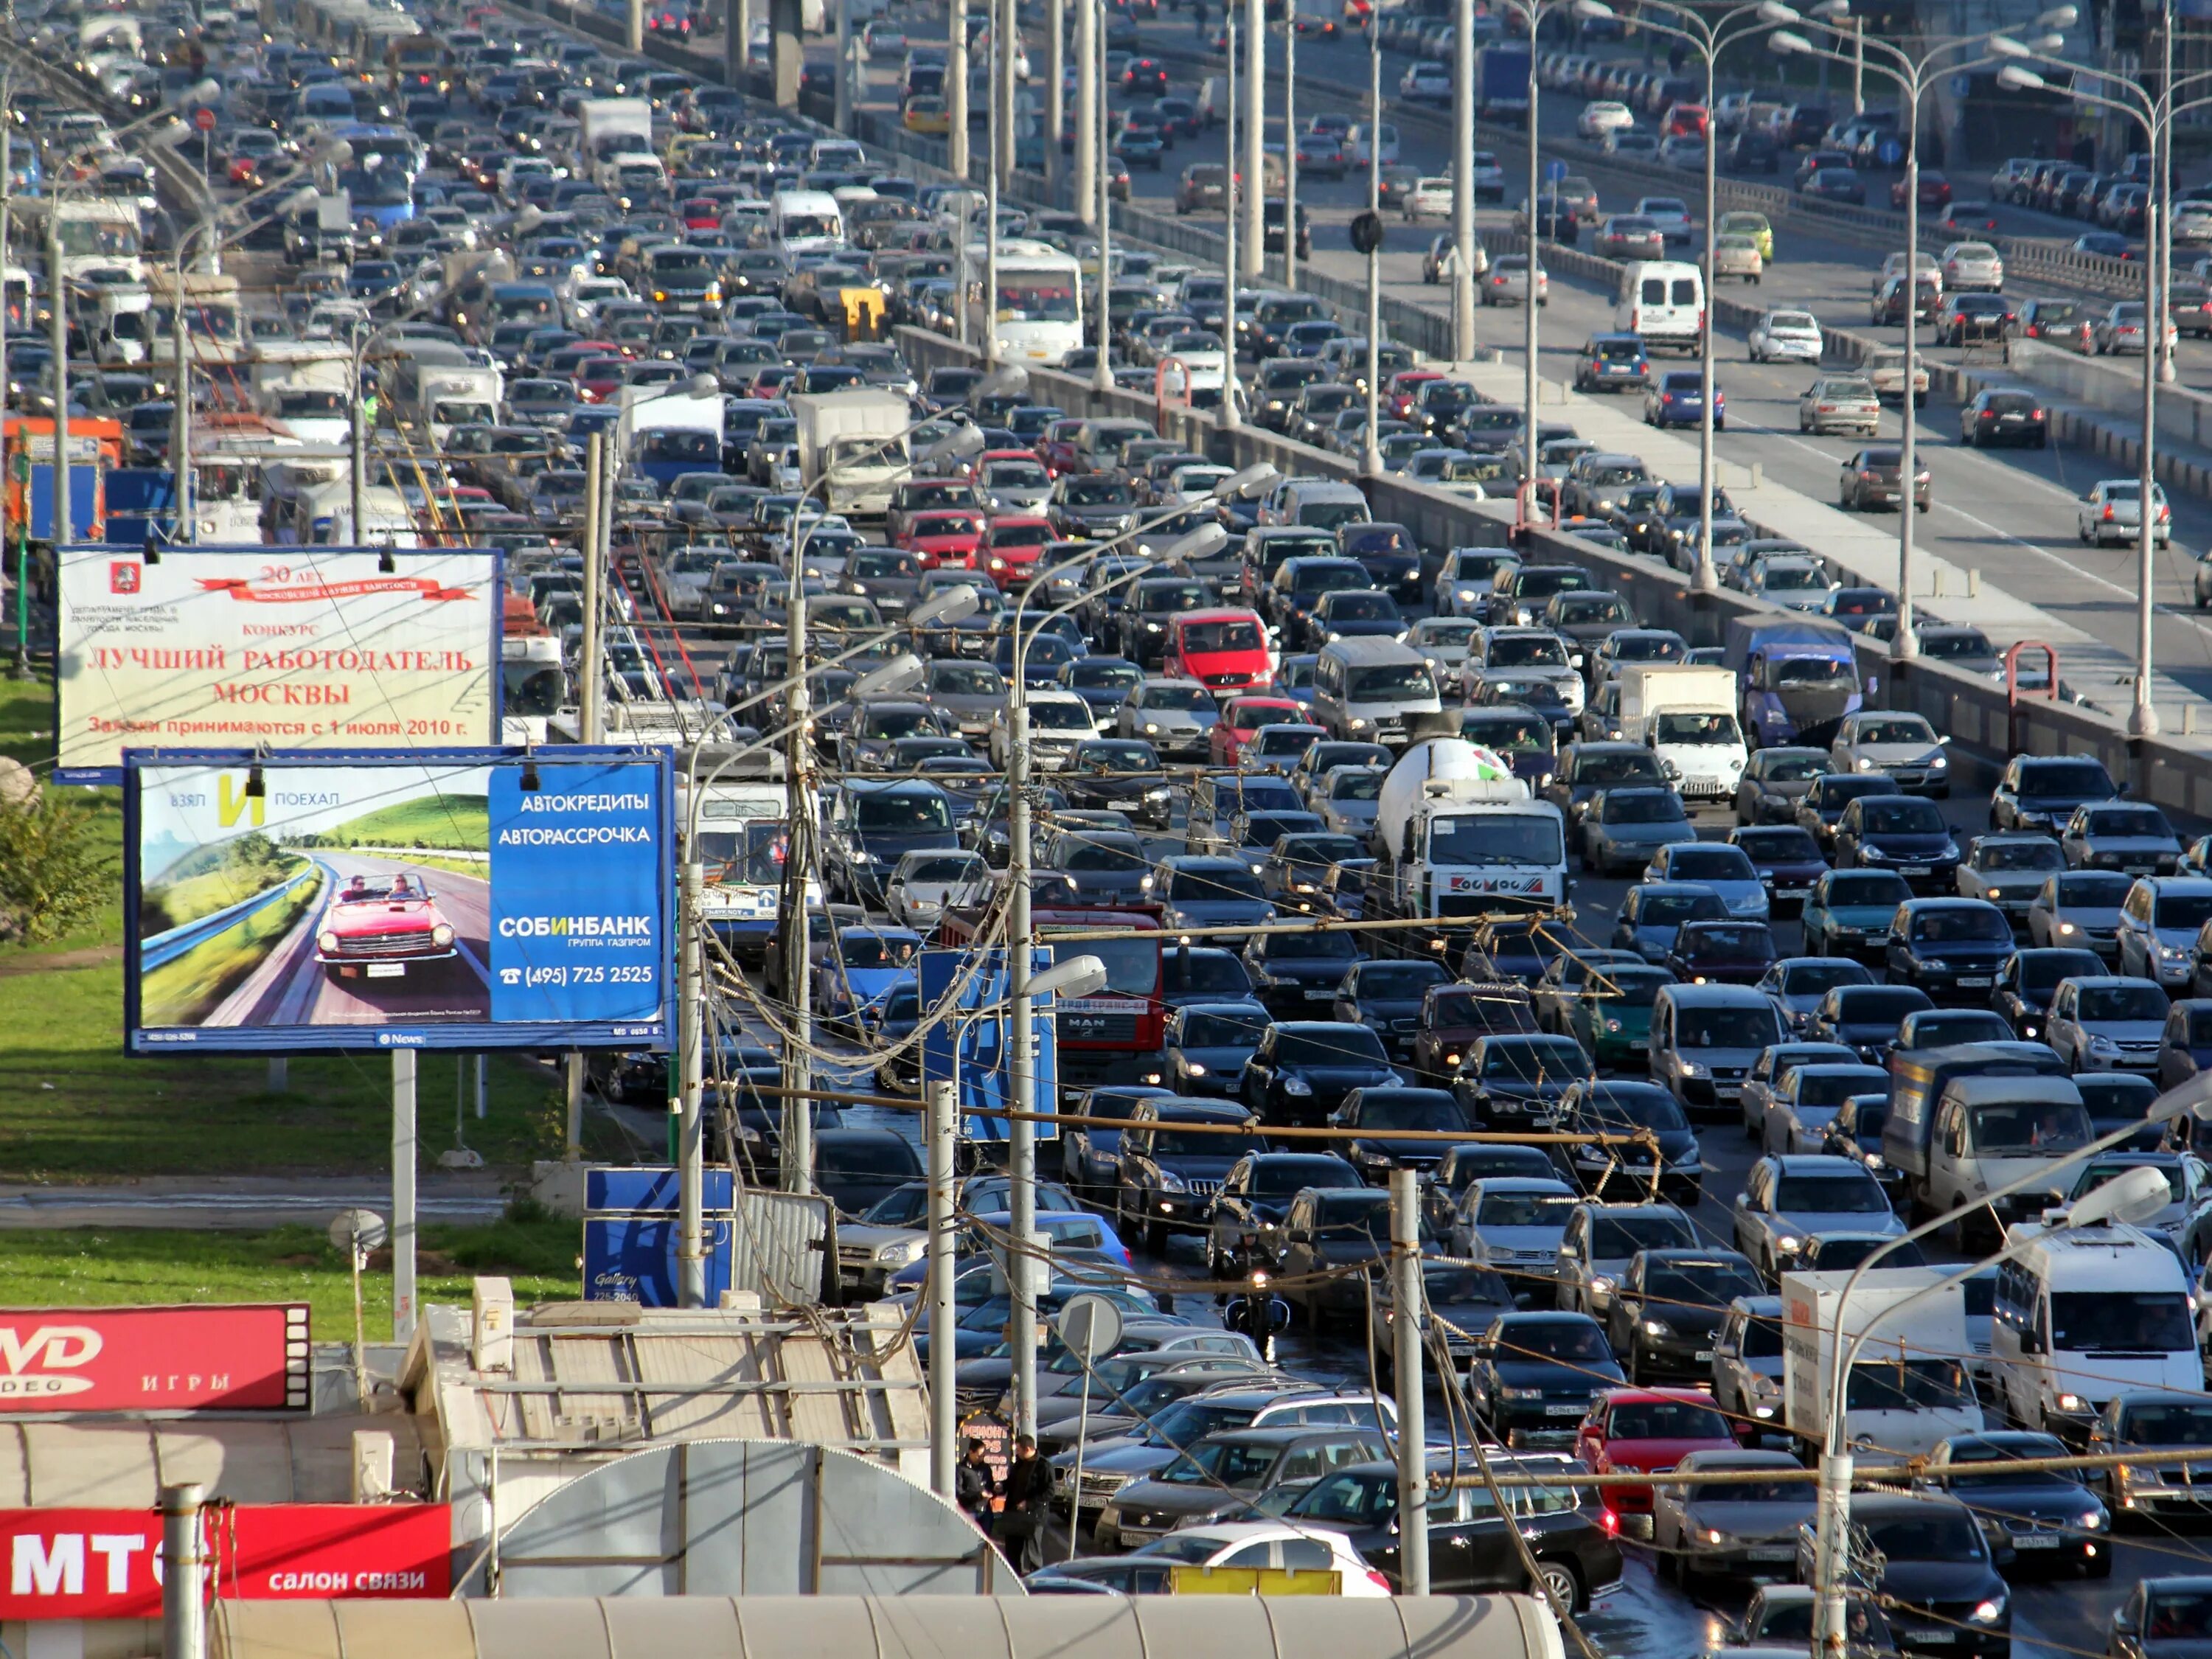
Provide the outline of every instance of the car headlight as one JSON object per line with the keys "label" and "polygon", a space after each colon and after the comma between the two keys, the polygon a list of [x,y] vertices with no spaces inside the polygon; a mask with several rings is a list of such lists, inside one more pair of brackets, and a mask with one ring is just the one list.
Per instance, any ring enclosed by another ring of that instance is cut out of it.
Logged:
{"label": "car headlight", "polygon": [[2007,1599],[2001,1595],[1990,1598],[1979,1603],[1968,1615],[1968,1623],[1985,1625],[1994,1624],[2004,1615],[2007,1610]]}
{"label": "car headlight", "polygon": [[1161,1170],[1157,1179],[1161,1190],[1174,1193],[1182,1193],[1188,1190],[1187,1184],[1183,1178],[1170,1170]]}
{"label": "car headlight", "polygon": [[441,923],[433,927],[431,936],[433,943],[440,946],[449,945],[454,937],[454,931],[450,925]]}
{"label": "car headlight", "polygon": [[2119,1051],[2116,1042],[2102,1036],[2094,1035],[2090,1037],[2089,1047],[2092,1053],[2101,1054],[2117,1054]]}
{"label": "car headlight", "polygon": [[1310,1096],[1313,1092],[1311,1085],[1302,1078],[1290,1077],[1283,1079],[1283,1087],[1285,1093],[1294,1096]]}
{"label": "car headlight", "polygon": [[318,946],[325,954],[334,954],[339,947],[340,940],[338,934],[332,931],[324,931],[318,935]]}
{"label": "car headlight", "polygon": [[1869,771],[1876,769],[1876,763],[1870,757],[1862,757],[1856,762],[1856,769],[1862,771]]}
{"label": "car headlight", "polygon": [[2078,1518],[2078,1524],[2086,1530],[2098,1530],[2104,1525],[2106,1517],[2102,1510],[2094,1510],[2082,1513]]}
{"label": "car headlight", "polygon": [[1802,1249],[1803,1240],[1795,1236],[1784,1235],[1776,1240],[1775,1247],[1778,1254],[1794,1255]]}
{"label": "car headlight", "polygon": [[874,1254],[874,1260],[885,1265],[905,1266],[919,1259],[927,1249],[927,1240],[925,1237],[890,1241],[878,1247]]}
{"label": "car headlight", "polygon": [[1609,1034],[1619,1034],[1623,1029],[1622,1022],[1617,1018],[1608,1017],[1604,1022],[1604,1029]]}
{"label": "car headlight", "polygon": [[1671,1327],[1665,1322],[1658,1319],[1648,1318],[1643,1322],[1643,1328],[1646,1334],[1662,1338],[1671,1334]]}
{"label": "car headlight", "polygon": [[1680,1074],[1686,1078],[1701,1079],[1708,1076],[1708,1069],[1704,1064],[1678,1056],[1676,1061]]}
{"label": "car headlight", "polygon": [[2058,1409],[2064,1412],[2078,1412],[2086,1409],[2086,1403],[2081,1396],[2072,1393],[2062,1393],[2057,1398],[2056,1403]]}
{"label": "car headlight", "polygon": [[1146,735],[1157,735],[1162,728],[1155,722],[1147,721],[1143,723],[1142,729]]}
{"label": "car headlight", "polygon": [[[1355,731],[1365,729],[1368,724],[1364,719],[1354,717],[1347,721],[1347,729]],[[1338,637],[1333,634],[1329,636],[1333,641]]]}
{"label": "car headlight", "polygon": [[1543,1392],[1540,1388],[1522,1388],[1501,1387],[1496,1391],[1500,1400],[1520,1401],[1534,1401],[1542,1399]]}

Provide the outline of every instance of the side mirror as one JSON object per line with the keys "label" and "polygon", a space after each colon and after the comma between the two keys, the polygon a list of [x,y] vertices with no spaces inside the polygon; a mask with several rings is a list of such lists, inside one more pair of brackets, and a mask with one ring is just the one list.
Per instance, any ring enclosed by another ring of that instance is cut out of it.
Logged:
{"label": "side mirror", "polygon": [[1743,1192],[1740,1192],[1735,1195],[1734,1202],[1735,1206],[1740,1208],[1748,1206],[1750,1201],[1747,1194]]}
{"label": "side mirror", "polygon": [[2021,1352],[2024,1355],[2041,1355],[2045,1351],[2044,1345],[2039,1334],[2030,1331],[2022,1331],[2020,1339]]}
{"label": "side mirror", "polygon": [[1940,745],[1948,746],[1952,741],[1951,734],[1946,733],[1939,735],[1938,741]]}

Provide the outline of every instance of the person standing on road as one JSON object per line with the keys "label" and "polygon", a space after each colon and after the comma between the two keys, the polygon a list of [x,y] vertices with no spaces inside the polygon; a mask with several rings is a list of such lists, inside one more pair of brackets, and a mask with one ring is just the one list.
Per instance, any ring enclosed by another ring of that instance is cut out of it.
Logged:
{"label": "person standing on road", "polygon": [[1196,33],[1202,42],[1206,37],[1207,9],[1206,0],[1194,0],[1194,9]]}
{"label": "person standing on road", "polygon": [[1048,1510],[1051,1468],[1039,1455],[1034,1437],[1025,1434],[1017,1437],[1015,1455],[1004,1481],[1004,1505],[999,1518],[999,1540],[1018,1572],[1025,1574],[1042,1564],[1042,1534]]}
{"label": "person standing on road", "polygon": [[992,1503],[1000,1488],[987,1458],[985,1442],[972,1437],[966,1443],[965,1455],[956,1468],[956,1497],[959,1506],[988,1536],[992,1532],[994,1518]]}

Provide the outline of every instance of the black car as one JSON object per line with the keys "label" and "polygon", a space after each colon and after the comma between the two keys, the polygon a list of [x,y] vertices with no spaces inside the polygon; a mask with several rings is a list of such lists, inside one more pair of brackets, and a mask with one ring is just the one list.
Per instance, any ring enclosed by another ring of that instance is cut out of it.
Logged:
{"label": "black car", "polygon": [[1362,521],[1341,526],[1337,532],[1340,553],[1360,562],[1376,587],[1402,604],[1417,604],[1426,599],[1419,547],[1410,529],[1400,523]]}
{"label": "black car", "polygon": [[2077,1570],[2092,1579],[2110,1577],[2113,1555],[2110,1513],[2075,1474],[2063,1470],[2021,1470],[2007,1467],[2027,1460],[2064,1459],[2070,1451],[2057,1437],[2039,1432],[1995,1431],[1953,1436],[1937,1444],[1915,1487],[1959,1498],[1978,1517],[1995,1564],[2021,1571]]}
{"label": "black car", "polygon": [[1143,840],[1133,831],[1085,828],[1062,830],[1047,837],[1037,851],[1032,884],[1033,901],[1047,906],[1120,906],[1144,902],[1150,894],[1152,866]]}
{"label": "black car", "polygon": [[1960,411],[1960,442],[1970,447],[1984,447],[2009,444],[2045,448],[2048,442],[2047,410],[2042,400],[2033,393],[2014,389],[1985,389],[1978,392]]}
{"label": "black car", "polygon": [[1757,984],[1778,958],[1771,929],[1764,922],[1707,920],[1686,921],[1679,927],[1662,964],[1684,983]]}
{"label": "black car", "polygon": [[1344,932],[1273,932],[1255,935],[1242,952],[1258,1000],[1279,1018],[1297,1018],[1329,1011],[1346,972],[1365,958],[1354,933]]}
{"label": "black car", "polygon": [[1830,773],[1817,778],[1796,805],[1796,819],[1832,857],[1834,853],[1836,829],[1849,804],[1863,796],[1902,793],[1901,787],[1886,773],[1853,774]]}
{"label": "black car", "polygon": [[1345,975],[1330,1011],[1333,1018],[1366,1025],[1382,1039],[1387,1053],[1395,1060],[1409,1056],[1419,1029],[1422,1002],[1431,988],[1451,981],[1443,964],[1430,959],[1379,959],[1357,963]]}
{"label": "black car", "polygon": [[1728,842],[1743,850],[1768,892],[1771,908],[1776,911],[1801,906],[1814,884],[1829,869],[1814,837],[1793,823],[1783,823],[1740,828],[1730,833]]}
{"label": "black car", "polygon": [[1563,1097],[1555,1125],[1562,1133],[1613,1138],[1610,1145],[1595,1139],[1553,1147],[1561,1174],[1597,1200],[1648,1200],[1653,1188],[1653,1162],[1658,1161],[1657,1195],[1684,1206],[1695,1206],[1702,1194],[1703,1161],[1698,1142],[1680,1106],[1665,1087],[1644,1081],[1594,1080],[1577,1084]]}
{"label": "black car", "polygon": [[1961,854],[1936,803],[1922,796],[1875,796],[1857,798],[1844,807],[1832,835],[1837,868],[1892,869],[1917,893],[1954,893]]}
{"label": "black car", "polygon": [[1270,848],[1259,872],[1263,890],[1282,910],[1311,914],[1328,908],[1328,873],[1333,866],[1369,867],[1375,862],[1366,853],[1364,844],[1348,834],[1310,831],[1279,836]]}
{"label": "black car", "polygon": [[1568,1090],[1593,1073],[1589,1057],[1571,1037],[1532,1032],[1497,1033],[1480,1037],[1468,1049],[1451,1086],[1468,1119],[1488,1133],[1544,1128],[1549,1126]]}
{"label": "black car", "polygon": [[1116,1228],[1126,1243],[1139,1240],[1156,1255],[1164,1252],[1170,1231],[1194,1231],[1201,1228],[1208,1203],[1232,1166],[1245,1155],[1265,1148],[1248,1111],[1233,1103],[1183,1097],[1141,1100],[1128,1114],[1135,1127],[1121,1131],[1113,1203]]}
{"label": "black car", "polygon": [[1387,1185],[1393,1169],[1434,1170],[1451,1141],[1433,1137],[1465,1133],[1471,1128],[1461,1107],[1450,1091],[1430,1088],[1387,1086],[1361,1088],[1350,1094],[1331,1119],[1331,1127],[1356,1132],[1356,1138],[1343,1143],[1345,1153],[1367,1185]]}
{"label": "black car", "polygon": [[1692,1247],[1642,1250],[1631,1259],[1607,1310],[1607,1338],[1633,1385],[1665,1380],[1709,1380],[1716,1339],[1732,1299],[1764,1296],[1767,1290],[1750,1261],[1736,1251]]}
{"label": "black car", "polygon": [[1129,739],[1104,739],[1077,743],[1056,780],[1070,806],[1082,810],[1116,810],[1161,832],[1169,829],[1173,795],[1160,759],[1150,743]]}
{"label": "black car", "polygon": [[1990,810],[1992,826],[2000,830],[2032,830],[2055,834],[2081,805],[2117,799],[2119,792],[2103,764],[2093,757],[2015,756],[2009,760],[1991,795]]}
{"label": "black car", "polygon": [[[1431,1592],[1440,1595],[1548,1591],[1560,1610],[1574,1613],[1587,1608],[1591,1594],[1619,1582],[1621,1554],[1594,1497],[1578,1501],[1571,1487],[1505,1490],[1510,1513],[1502,1513],[1486,1486],[1463,1486],[1432,1494],[1426,1506]],[[1288,1507],[1285,1518],[1344,1532],[1362,1558],[1401,1594],[1396,1465],[1380,1461],[1343,1467],[1324,1475]],[[1542,1474],[1559,1468],[1559,1459],[1492,1459],[1492,1468],[1499,1474]],[[1432,1481],[1454,1473],[1450,1454],[1430,1454]],[[1536,1583],[1531,1584],[1523,1552],[1535,1562]]]}
{"label": "black car", "polygon": [[1265,1032],[1259,1050],[1245,1066],[1240,1085],[1241,1100],[1267,1125],[1322,1127],[1354,1089],[1396,1085],[1401,1078],[1390,1065],[1379,1037],[1365,1025],[1346,1022],[1299,1020],[1279,1023]]}
{"label": "black car", "polygon": [[1915,899],[1899,907],[1890,929],[1885,965],[1889,982],[1918,988],[1937,1001],[1981,1003],[1994,991],[1997,975],[2014,952],[2012,926],[2003,912],[1986,900],[1966,898]]}
{"label": "black car", "polygon": [[1886,1064],[1887,1054],[1896,1041],[1900,1024],[1908,1014],[1936,1006],[1929,994],[1916,987],[1902,985],[1849,985],[1832,988],[1816,1007],[1804,1035],[1807,1041],[1838,1042],[1850,1048],[1869,1064]]}
{"label": "black car", "polygon": [[1552,781],[1542,788],[1541,797],[1559,808],[1568,822],[1570,842],[1577,839],[1574,830],[1593,795],[1616,787],[1668,787],[1668,783],[1656,754],[1641,743],[1608,740],[1572,743],[1561,750],[1559,766]]}
{"label": "black car", "polygon": [[961,845],[950,799],[938,786],[923,780],[849,782],[840,789],[824,837],[822,858],[824,884],[834,901],[882,905],[884,883],[906,851],[956,848]]}
{"label": "black car", "polygon": [[2149,1577],[2138,1582],[2109,1618],[2107,1651],[2112,1659],[2193,1659],[2212,1647],[2212,1576],[2185,1575]]}
{"label": "black car", "polygon": [[904,1183],[920,1179],[925,1172],[912,1143],[892,1129],[841,1127],[817,1129],[813,1137],[816,1187],[834,1200],[842,1214],[856,1217]]}
{"label": "black car", "polygon": [[1475,1407],[1492,1433],[1502,1435],[1508,1445],[1571,1444],[1594,1395],[1626,1382],[1603,1328],[1587,1315],[1557,1311],[1517,1311],[1499,1316],[1481,1335],[1468,1375],[1468,1389]]}
{"label": "black car", "polygon": [[1255,1152],[1238,1158],[1209,1200],[1201,1218],[1206,1230],[1208,1277],[1220,1282],[1243,1277],[1258,1266],[1273,1261],[1280,1252],[1280,1225],[1294,1196],[1301,1190],[1361,1185],[1358,1173],[1340,1158],[1325,1152]]}
{"label": "black car", "polygon": [[[1179,1008],[1221,1000],[1250,1000],[1252,994],[1251,977],[1237,954],[1224,948],[1179,945],[1163,953],[1160,1000],[1170,1008]],[[1233,1094],[1237,1091],[1233,1077],[1222,1093]]]}
{"label": "black car", "polygon": [[[1948,1497],[1871,1492],[1855,1495],[1850,1509],[1854,1534],[1863,1532],[1872,1559],[1880,1563],[1874,1582],[1899,1650],[1910,1659],[1926,1655],[1964,1653],[1976,1659],[2008,1659],[2011,1646],[2009,1591],[1996,1569],[1980,1525],[1967,1505]],[[1799,1534],[1797,1570],[1802,1582],[1814,1583],[1814,1540],[1808,1527]]]}

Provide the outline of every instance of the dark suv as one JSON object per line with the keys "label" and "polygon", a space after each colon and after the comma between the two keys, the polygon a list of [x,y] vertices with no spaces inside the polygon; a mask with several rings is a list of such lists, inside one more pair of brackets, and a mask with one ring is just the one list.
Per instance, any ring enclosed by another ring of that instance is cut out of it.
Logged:
{"label": "dark suv", "polygon": [[1242,1100],[1265,1124],[1321,1127],[1349,1093],[1359,1088],[1389,1086],[1400,1082],[1376,1035],[1364,1025],[1343,1022],[1297,1021],[1273,1024],[1263,1036],[1258,1050],[1245,1066],[1239,1086]]}
{"label": "dark suv", "polygon": [[1234,1103],[1175,1097],[1141,1101],[1128,1114],[1137,1126],[1121,1132],[1114,1206],[1117,1229],[1127,1241],[1140,1237],[1155,1255],[1164,1251],[1169,1232],[1200,1230],[1208,1204],[1230,1170],[1241,1158],[1265,1148],[1248,1112]]}

